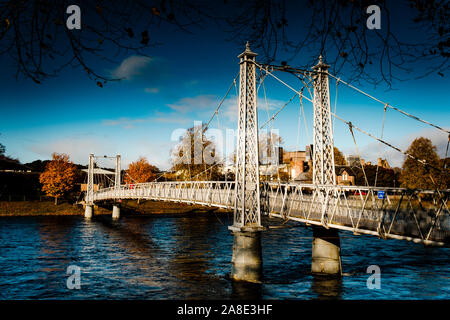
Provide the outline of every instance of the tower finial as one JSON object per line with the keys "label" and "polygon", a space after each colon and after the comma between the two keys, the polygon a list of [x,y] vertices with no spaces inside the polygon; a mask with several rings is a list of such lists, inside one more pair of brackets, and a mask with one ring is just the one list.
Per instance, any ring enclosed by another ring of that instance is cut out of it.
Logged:
{"label": "tower finial", "polygon": [[247,40],[246,45],[245,51],[238,56],[240,58],[244,56],[245,55],[249,57],[253,57],[257,56],[257,54],[251,51],[250,46],[249,40],[248,42]]}

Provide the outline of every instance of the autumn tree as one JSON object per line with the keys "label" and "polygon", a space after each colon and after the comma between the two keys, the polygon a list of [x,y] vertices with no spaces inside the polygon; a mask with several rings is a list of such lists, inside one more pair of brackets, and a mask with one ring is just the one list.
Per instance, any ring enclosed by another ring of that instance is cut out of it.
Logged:
{"label": "autumn tree", "polygon": [[347,164],[347,162],[344,155],[343,154],[337,147],[334,147],[334,161],[336,166],[346,166]]}
{"label": "autumn tree", "polygon": [[131,163],[124,177],[124,182],[128,184],[137,183],[144,183],[153,181],[156,177],[156,175],[160,170],[155,166],[150,164],[145,157],[141,157],[136,161]]}
{"label": "autumn tree", "polygon": [[[433,189],[439,187],[439,183],[441,179],[439,170],[440,164],[440,159],[436,151],[436,148],[428,138],[421,137],[414,140],[409,147],[406,152],[417,159],[415,159],[407,156],[403,164],[402,169],[403,169],[400,178],[401,186],[412,189]],[[426,165],[416,160],[418,159],[426,161]]]}
{"label": "autumn tree", "polygon": [[179,143],[171,150],[172,171],[176,172],[179,178],[186,180],[219,180],[221,176],[221,170],[222,166],[221,161],[219,161],[215,143],[205,135],[206,128],[204,124],[200,126],[195,126],[187,129],[185,134],[179,139]]}
{"label": "autumn tree", "polygon": [[62,196],[73,188],[76,175],[76,166],[69,160],[69,156],[65,154],[52,153],[52,161],[48,163],[44,172],[40,176],[39,180],[42,185],[42,189],[46,194],[47,196],[51,196],[55,198],[55,206],[58,202],[58,198]]}

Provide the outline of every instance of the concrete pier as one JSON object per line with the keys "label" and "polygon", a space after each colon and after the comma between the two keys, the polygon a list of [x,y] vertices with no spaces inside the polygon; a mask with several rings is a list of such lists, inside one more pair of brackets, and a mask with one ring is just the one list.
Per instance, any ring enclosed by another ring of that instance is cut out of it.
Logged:
{"label": "concrete pier", "polygon": [[259,283],[261,282],[262,274],[262,261],[261,238],[261,230],[254,231],[250,230],[249,231],[233,230],[234,240],[232,255],[232,259],[231,278],[235,280]]}
{"label": "concrete pier", "polygon": [[329,275],[341,276],[342,272],[340,252],[340,239],[337,229],[328,229],[318,226],[313,226],[312,260],[311,270],[313,274]]}
{"label": "concrete pier", "polygon": [[120,217],[120,209],[119,205],[113,205],[112,215],[112,219],[119,219]]}
{"label": "concrete pier", "polygon": [[85,208],[85,215],[84,215],[86,219],[91,219],[93,215],[93,206],[91,205],[86,205]]}

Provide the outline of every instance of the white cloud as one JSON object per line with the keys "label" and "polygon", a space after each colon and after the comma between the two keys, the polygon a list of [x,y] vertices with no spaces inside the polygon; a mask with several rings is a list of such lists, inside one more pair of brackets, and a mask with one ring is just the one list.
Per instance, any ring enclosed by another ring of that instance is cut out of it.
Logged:
{"label": "white cloud", "polygon": [[87,164],[90,153],[105,155],[113,155],[117,153],[117,148],[112,140],[110,143],[109,140],[101,141],[97,138],[83,137],[69,137],[67,138],[59,139],[51,141],[39,142],[39,144],[34,144],[29,147],[30,150],[40,156],[40,158],[47,159],[51,159],[52,152],[61,153],[69,154],[71,162],[83,164]]}
{"label": "white cloud", "polygon": [[[223,116],[230,121],[237,121],[238,109],[238,101],[236,96],[233,96],[226,99],[223,103],[222,108],[221,106]],[[259,112],[263,112],[266,114],[268,108],[270,116],[275,112],[281,108],[288,101],[284,101],[276,99],[272,99],[268,98],[266,103],[265,99],[257,99],[257,105]]]}
{"label": "white cloud", "polygon": [[150,88],[145,88],[144,92],[145,91],[147,93],[153,93],[155,94],[160,92],[160,89],[155,87],[154,88],[148,87]]}
{"label": "white cloud", "polygon": [[142,74],[143,72],[150,64],[155,59],[149,57],[133,55],[123,60],[121,64],[115,69],[111,73],[112,77],[123,79],[130,80],[135,77]]}
{"label": "white cloud", "polygon": [[130,129],[134,128],[136,124],[147,122],[151,120],[151,118],[137,118],[133,119],[125,117],[123,117],[116,119],[112,119],[102,120],[102,124],[108,126],[120,126],[126,129]]}
{"label": "white cloud", "polygon": [[201,109],[205,109],[209,108],[209,109],[213,110],[217,107],[219,102],[217,97],[214,95],[199,95],[195,97],[186,97],[179,100],[172,104],[167,104],[168,107],[176,111],[184,113],[196,111]]}
{"label": "white cloud", "polygon": [[[421,130],[414,133],[403,136],[400,136],[393,139],[386,138],[383,140],[404,151],[406,151],[415,138],[424,137],[430,139],[435,147],[438,154],[442,159],[445,155],[446,147],[447,146],[448,136],[444,133],[435,129],[427,129],[425,130]],[[378,142],[373,142],[361,148],[361,157],[369,161],[375,161],[379,157],[386,158],[392,167],[401,167],[405,158],[404,154]]]}

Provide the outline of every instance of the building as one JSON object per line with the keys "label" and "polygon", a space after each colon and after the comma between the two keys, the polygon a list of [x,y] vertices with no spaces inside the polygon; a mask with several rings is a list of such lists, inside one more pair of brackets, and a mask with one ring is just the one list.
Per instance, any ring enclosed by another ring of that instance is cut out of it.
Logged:
{"label": "building", "polygon": [[355,174],[352,169],[352,168],[345,166],[338,166],[336,169],[336,183],[339,185],[355,185]]}

